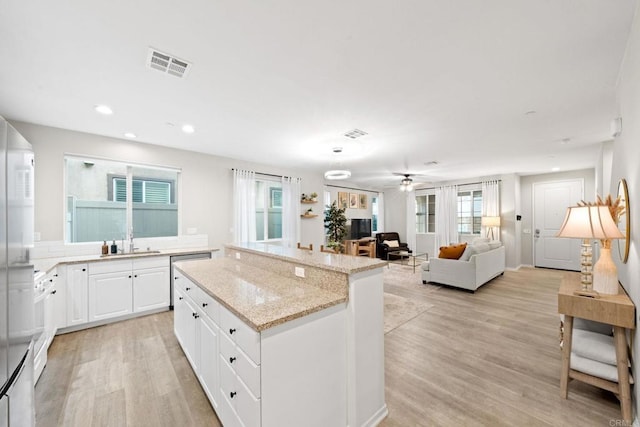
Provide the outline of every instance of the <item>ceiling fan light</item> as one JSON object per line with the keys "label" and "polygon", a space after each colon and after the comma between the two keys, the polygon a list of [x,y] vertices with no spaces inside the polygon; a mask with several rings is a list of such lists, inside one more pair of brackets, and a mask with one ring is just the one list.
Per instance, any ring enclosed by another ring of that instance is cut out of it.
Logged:
{"label": "ceiling fan light", "polygon": [[350,177],[352,173],[348,170],[329,170],[324,173],[324,178],[328,180],[337,180],[346,179]]}

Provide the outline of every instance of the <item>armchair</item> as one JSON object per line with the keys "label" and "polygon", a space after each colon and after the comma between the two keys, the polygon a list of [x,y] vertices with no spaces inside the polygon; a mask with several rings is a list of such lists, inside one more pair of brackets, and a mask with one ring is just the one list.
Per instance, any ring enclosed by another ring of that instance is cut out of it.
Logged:
{"label": "armchair", "polygon": [[[376,239],[376,253],[379,258],[386,260],[388,254],[392,254],[388,257],[393,258],[393,252],[403,251],[412,252],[409,248],[407,243],[401,242],[398,232],[385,232],[383,233],[378,233],[375,235]],[[399,242],[397,247],[389,246],[385,241],[390,242],[395,241]]]}

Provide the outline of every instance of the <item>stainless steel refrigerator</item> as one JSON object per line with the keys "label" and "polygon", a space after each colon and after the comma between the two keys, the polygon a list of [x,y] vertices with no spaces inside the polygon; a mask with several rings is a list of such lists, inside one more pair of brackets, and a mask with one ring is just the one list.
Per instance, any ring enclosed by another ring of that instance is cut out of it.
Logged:
{"label": "stainless steel refrigerator", "polygon": [[34,302],[33,266],[29,251],[33,248],[34,216],[34,158],[31,146],[4,118],[0,117],[0,427],[29,427],[35,424],[33,364]]}

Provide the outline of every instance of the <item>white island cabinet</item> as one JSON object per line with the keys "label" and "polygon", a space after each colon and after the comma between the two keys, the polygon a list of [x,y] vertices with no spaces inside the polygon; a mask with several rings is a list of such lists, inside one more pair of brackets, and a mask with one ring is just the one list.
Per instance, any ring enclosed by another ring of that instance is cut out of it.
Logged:
{"label": "white island cabinet", "polygon": [[[313,426],[376,426],[387,414],[384,398],[384,374],[382,268],[386,264],[378,260],[332,255],[328,259],[321,255],[311,259],[306,251],[295,250],[269,258],[259,249],[228,246],[225,259],[182,262],[175,264],[174,327],[177,338],[220,420],[226,426],[262,427]],[[305,278],[295,277],[296,268],[306,270]]]}

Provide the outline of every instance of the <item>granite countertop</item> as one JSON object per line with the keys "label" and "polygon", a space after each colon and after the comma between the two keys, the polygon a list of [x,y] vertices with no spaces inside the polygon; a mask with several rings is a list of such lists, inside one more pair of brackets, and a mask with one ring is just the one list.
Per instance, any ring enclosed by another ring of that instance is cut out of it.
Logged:
{"label": "granite countertop", "polygon": [[255,330],[259,332],[272,327],[347,301],[347,297],[307,284],[303,281],[285,277],[270,271],[262,269],[228,258],[177,262],[175,266],[209,295],[218,301]]}
{"label": "granite countertop", "polygon": [[215,248],[182,248],[180,249],[167,249],[156,251],[142,251],[131,253],[115,255],[82,255],[66,257],[61,257],[34,259],[33,263],[36,270],[47,273],[52,269],[60,265],[75,264],[89,262],[113,261],[156,256],[170,256],[188,254],[195,254],[220,251]]}
{"label": "granite countertop", "polygon": [[275,258],[301,264],[325,269],[347,274],[353,274],[386,266],[388,262],[375,258],[326,253],[317,251],[302,250],[295,248],[288,248],[281,246],[262,243],[243,243],[241,244],[229,244],[225,245],[226,248],[255,253],[267,257]]}

